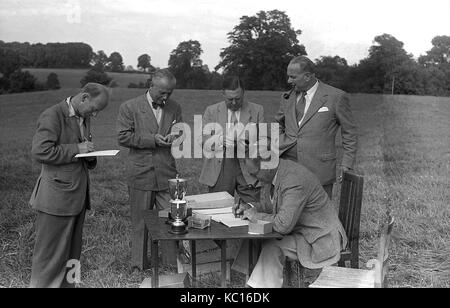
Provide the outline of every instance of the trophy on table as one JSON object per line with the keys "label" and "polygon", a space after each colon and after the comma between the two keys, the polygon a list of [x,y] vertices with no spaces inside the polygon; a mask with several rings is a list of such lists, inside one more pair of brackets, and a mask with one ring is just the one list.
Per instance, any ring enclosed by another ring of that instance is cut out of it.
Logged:
{"label": "trophy on table", "polygon": [[186,220],[188,215],[187,210],[187,200],[186,202],[185,197],[187,190],[187,180],[185,179],[179,178],[178,173],[176,177],[177,178],[168,180],[169,188],[169,193],[171,198],[170,203],[169,222],[171,226],[170,233],[178,235],[184,234],[188,232],[187,227]]}

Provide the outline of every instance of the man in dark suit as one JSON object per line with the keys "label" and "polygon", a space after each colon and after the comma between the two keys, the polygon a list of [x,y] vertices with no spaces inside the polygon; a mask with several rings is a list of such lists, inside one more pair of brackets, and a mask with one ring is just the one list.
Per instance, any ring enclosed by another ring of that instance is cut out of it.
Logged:
{"label": "man in dark suit", "polygon": [[[268,198],[261,197],[261,203],[255,203],[253,209],[244,203],[242,203],[233,209],[238,214],[243,214],[243,219],[248,219],[252,221],[261,220],[272,222],[274,231],[281,233],[284,237],[280,240],[276,239],[264,241],[262,250],[256,265],[247,284],[255,288],[280,288],[283,283],[283,270],[285,258],[297,260],[306,268],[319,271],[323,267],[331,265],[339,261],[341,251],[347,246],[347,238],[333,206],[317,177],[302,165],[292,161],[281,159],[277,169],[261,170],[259,160],[247,160],[249,170],[267,187],[272,187]],[[249,259],[245,255],[246,250],[242,250],[236,260],[238,267],[243,267],[243,263]]]}
{"label": "man in dark suit", "polygon": [[32,142],[32,157],[43,166],[30,200],[30,204],[37,212],[35,246],[33,255],[30,287],[74,287],[73,281],[69,281],[66,276],[66,268],[69,260],[80,260],[82,242],[82,234],[85,212],[90,209],[89,184],[89,174],[88,169],[93,169],[97,162],[95,158],[74,158],[78,154],[94,151],[94,146],[90,132],[90,116],[94,116],[108,105],[109,93],[106,87],[93,83],[88,83],[77,95],[70,97],[44,111],[39,118],[37,125],[37,129]]}
{"label": "man in dark suit", "polygon": [[357,134],[347,94],[343,91],[330,86],[318,80],[315,76],[315,64],[306,57],[300,56],[292,59],[287,69],[288,81],[293,87],[293,91],[289,97],[282,99],[279,111],[275,119],[280,125],[280,140],[279,146],[280,157],[298,162],[306,167],[317,176],[326,191],[331,199],[333,186],[336,178],[336,149],[335,142],[337,131],[341,128],[343,156],[338,173],[338,181],[342,181],[342,173],[353,168],[357,147]]}
{"label": "man in dark suit", "polygon": [[[123,103],[120,107],[117,123],[118,139],[119,145],[129,148],[128,175],[128,184],[131,210],[132,226],[132,241],[131,262],[132,268],[143,269],[148,268],[147,251],[148,235],[145,228],[142,211],[150,209],[160,210],[169,208],[170,195],[168,189],[168,180],[176,177],[177,172],[175,160],[171,153],[171,147],[174,137],[171,133],[172,126],[182,121],[181,108],[177,102],[169,99],[176,85],[176,78],[167,70],[159,70],[154,74],[148,91],[143,95]],[[162,262],[168,265],[176,266],[176,250],[173,242],[162,242]]]}
{"label": "man in dark suit", "polygon": [[[217,139],[210,157],[205,158],[199,181],[209,187],[209,192],[215,192],[226,191],[234,197],[235,191],[242,200],[246,202],[250,202],[259,201],[259,187],[257,187],[257,179],[248,173],[244,161],[244,157],[238,156],[241,147],[243,156],[248,152],[248,145],[245,136],[244,127],[252,123],[257,124],[264,122],[264,111],[262,106],[245,100],[244,96],[245,92],[243,83],[238,76],[231,76],[224,79],[223,86],[223,95],[225,100],[210,106],[206,109],[203,119],[203,124],[207,125],[212,123],[216,123],[220,125],[219,129],[212,132],[213,137],[209,135],[204,136],[203,143],[210,138]],[[256,124],[254,127],[255,129],[253,133],[257,134]],[[254,136],[256,141],[257,136]]]}

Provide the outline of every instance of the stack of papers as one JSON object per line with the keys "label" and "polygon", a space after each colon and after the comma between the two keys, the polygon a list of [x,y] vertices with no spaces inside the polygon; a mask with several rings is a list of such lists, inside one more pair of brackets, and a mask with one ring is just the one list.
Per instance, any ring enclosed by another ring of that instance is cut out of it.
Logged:
{"label": "stack of papers", "polygon": [[246,226],[250,223],[249,222],[248,220],[243,220],[240,218],[236,218],[232,212],[232,207],[229,207],[225,208],[213,209],[193,210],[193,214],[199,214],[208,215],[212,218],[211,219],[217,222],[222,223],[228,227],[233,227]]}

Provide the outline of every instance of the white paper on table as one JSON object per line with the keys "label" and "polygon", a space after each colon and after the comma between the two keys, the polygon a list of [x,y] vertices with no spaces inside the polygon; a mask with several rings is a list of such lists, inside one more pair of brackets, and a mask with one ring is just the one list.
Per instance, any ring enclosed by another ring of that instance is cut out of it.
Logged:
{"label": "white paper on table", "polygon": [[211,215],[209,216],[220,214],[232,214],[232,207],[227,207],[225,208],[219,208],[209,209],[197,210],[193,210],[193,213],[201,214],[206,215]]}
{"label": "white paper on table", "polygon": [[234,218],[234,217],[231,219],[224,219],[220,222],[229,227],[234,227],[247,226],[249,225],[249,221],[247,220],[243,220],[239,218]]}
{"label": "white paper on table", "polygon": [[248,220],[243,220],[240,218],[236,218],[233,213],[229,213],[225,214],[220,214],[212,215],[211,217],[214,221],[225,224],[226,226],[231,227],[246,226],[250,223],[249,222]]}
{"label": "white paper on table", "polygon": [[75,156],[76,158],[91,157],[108,156],[115,156],[120,151],[118,150],[106,150],[104,151],[96,151],[82,154],[78,154]]}

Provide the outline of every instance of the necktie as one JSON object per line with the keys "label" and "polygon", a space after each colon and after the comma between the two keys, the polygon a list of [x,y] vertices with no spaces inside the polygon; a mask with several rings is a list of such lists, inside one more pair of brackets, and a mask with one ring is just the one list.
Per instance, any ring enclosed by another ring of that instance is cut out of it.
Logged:
{"label": "necktie", "polygon": [[234,126],[235,125],[239,122],[238,121],[236,114],[236,111],[232,111],[231,114],[231,122]]}
{"label": "necktie", "polygon": [[79,117],[79,124],[80,128],[81,138],[84,140],[86,136],[85,135],[85,131],[86,127],[85,124],[85,119],[83,117]]}
{"label": "necktie", "polygon": [[159,108],[163,108],[164,105],[157,104],[154,102],[152,102],[152,105],[153,109],[157,110]]}
{"label": "necktie", "polygon": [[303,117],[306,103],[305,95],[306,97],[306,92],[301,92],[301,96],[296,105],[296,109],[297,123],[299,123]]}

